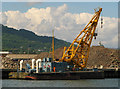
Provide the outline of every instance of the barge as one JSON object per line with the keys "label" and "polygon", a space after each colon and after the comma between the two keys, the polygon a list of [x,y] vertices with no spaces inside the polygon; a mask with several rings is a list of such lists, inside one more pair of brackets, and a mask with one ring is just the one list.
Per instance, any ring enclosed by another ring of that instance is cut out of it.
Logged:
{"label": "barge", "polygon": [[41,80],[72,80],[87,79],[98,79],[113,78],[120,78],[120,68],[117,72],[115,69],[103,69],[105,70],[95,71],[75,71],[59,72],[41,72],[37,73],[33,72],[34,73],[19,72],[14,71],[10,72],[6,70],[6,73],[4,69],[4,71],[2,75],[3,76],[2,79],[23,79],[27,80],[25,79]]}
{"label": "barge", "polygon": [[26,76],[26,79],[31,79],[46,80],[72,80],[87,79],[104,79],[104,72],[102,71],[96,71],[98,72],[90,71],[72,71],[68,72],[49,72],[45,73],[47,72],[43,73],[32,73],[27,75],[29,76]]}
{"label": "barge", "polygon": [[113,78],[120,78],[120,68],[117,72],[115,69],[103,69],[105,70],[95,71],[76,71],[62,72],[51,72],[37,73],[31,73],[29,74],[24,78],[28,79],[32,79],[43,80],[72,80],[87,79],[98,79]]}

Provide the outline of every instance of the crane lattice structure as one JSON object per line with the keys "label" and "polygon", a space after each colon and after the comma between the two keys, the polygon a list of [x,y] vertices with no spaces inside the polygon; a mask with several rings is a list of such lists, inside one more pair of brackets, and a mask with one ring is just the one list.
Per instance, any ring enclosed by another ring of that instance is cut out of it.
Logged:
{"label": "crane lattice structure", "polygon": [[71,63],[75,65],[75,67],[78,67],[85,68],[87,63],[88,58],[90,49],[90,47],[93,37],[94,36],[96,40],[97,33],[95,33],[96,27],[97,26],[101,11],[102,11],[102,7],[101,9],[100,7],[98,11],[95,11],[95,13],[92,18],[89,22],[85,27],[74,40],[68,49],[66,51],[66,46],[64,49],[63,55],[61,59],[59,60],[60,62],[65,61]]}

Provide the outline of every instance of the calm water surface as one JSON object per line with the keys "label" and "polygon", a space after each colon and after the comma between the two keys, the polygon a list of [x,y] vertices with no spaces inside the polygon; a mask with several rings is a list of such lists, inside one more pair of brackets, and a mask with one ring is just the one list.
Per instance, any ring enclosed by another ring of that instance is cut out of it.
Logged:
{"label": "calm water surface", "polygon": [[118,79],[86,79],[82,80],[2,80],[2,87],[118,87],[118,86],[120,82],[120,80]]}

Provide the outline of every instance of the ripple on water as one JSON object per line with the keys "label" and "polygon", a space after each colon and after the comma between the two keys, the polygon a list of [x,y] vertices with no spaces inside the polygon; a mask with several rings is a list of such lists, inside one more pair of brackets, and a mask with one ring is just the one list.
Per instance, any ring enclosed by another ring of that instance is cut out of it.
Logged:
{"label": "ripple on water", "polygon": [[102,87],[100,86],[105,87],[118,87],[118,80],[120,79],[85,79],[83,80],[2,80],[2,87]]}

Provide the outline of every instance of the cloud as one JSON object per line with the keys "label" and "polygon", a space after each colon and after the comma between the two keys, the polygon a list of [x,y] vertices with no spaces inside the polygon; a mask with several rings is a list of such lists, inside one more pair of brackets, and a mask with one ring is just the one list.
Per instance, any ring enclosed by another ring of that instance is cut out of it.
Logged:
{"label": "cloud", "polygon": [[[52,29],[56,30],[55,31],[55,37],[61,39],[71,42],[72,42],[75,38],[85,26],[89,21],[92,18],[93,14],[87,13],[82,13],[74,14],[67,11],[69,9],[66,4],[62,4],[64,5],[57,7],[53,7],[39,8],[41,9],[36,8],[32,8],[27,11],[28,12],[22,13],[18,11],[12,11],[2,12],[2,18],[3,24],[9,26],[9,27],[13,27],[17,29],[23,29],[21,28],[27,29],[34,32],[39,35],[51,36],[52,34]],[[101,30],[100,25],[100,21],[99,21],[96,32],[98,32],[98,35],[97,40],[93,40],[93,45],[98,45],[99,41],[102,41],[103,45],[104,45],[107,47],[117,48],[118,46],[117,44],[118,40],[117,35],[118,37],[118,20],[117,18],[103,17],[103,27]]]}

